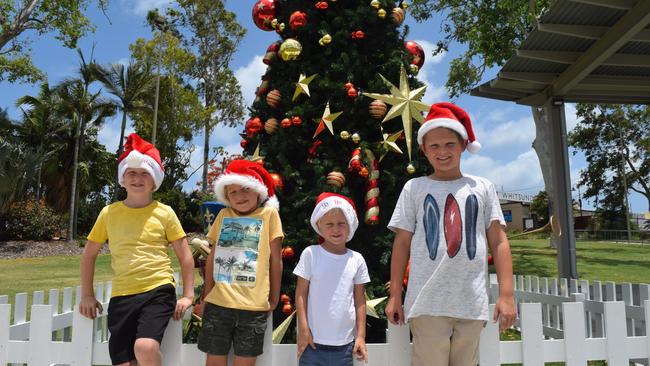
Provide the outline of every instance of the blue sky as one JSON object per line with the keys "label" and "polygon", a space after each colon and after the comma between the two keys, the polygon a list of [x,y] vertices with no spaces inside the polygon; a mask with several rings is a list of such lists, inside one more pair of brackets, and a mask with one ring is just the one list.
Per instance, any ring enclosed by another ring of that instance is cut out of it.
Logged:
{"label": "blue sky", "polygon": [[[537,157],[531,145],[535,135],[535,128],[530,108],[512,103],[496,101],[468,96],[462,96],[456,102],[471,114],[477,139],[484,146],[478,154],[465,154],[460,167],[464,172],[487,177],[493,181],[499,190],[534,194],[543,189],[543,181]],[[167,0],[111,0],[110,6],[105,15],[93,7],[89,7],[89,16],[97,28],[96,32],[88,35],[78,43],[87,58],[95,44],[94,59],[103,64],[128,62],[129,54],[128,46],[138,38],[151,38],[152,34],[145,21],[148,9],[165,7],[171,3]],[[280,38],[273,32],[260,31],[252,22],[251,11],[255,0],[231,0],[226,3],[228,8],[236,13],[238,20],[248,31],[235,56],[231,65],[241,85],[244,98],[249,105],[253,101],[255,90],[266,67],[262,62],[262,57],[268,45]],[[460,50],[452,48],[448,54],[431,57],[431,51],[441,36],[439,20],[433,19],[423,23],[416,23],[407,12],[406,23],[412,28],[407,39],[416,41],[425,49],[426,61],[417,77],[428,85],[424,100],[428,103],[449,100],[444,88],[449,62]],[[33,33],[28,35],[32,41],[31,47],[34,64],[47,74],[50,84],[54,84],[66,77],[74,76],[78,66],[78,57],[76,51],[65,48],[50,36],[38,38]],[[9,109],[11,117],[18,118],[19,114],[14,105],[16,99],[26,94],[37,95],[37,87],[29,84],[10,84],[5,81],[0,83],[0,107]],[[211,146],[223,146],[234,152],[239,152],[240,129],[219,128],[210,136]],[[119,137],[119,117],[103,126],[99,138],[109,151],[116,151]],[[201,164],[203,135],[195,135],[196,146],[188,172],[193,171]],[[580,170],[586,166],[582,154],[570,155],[572,181],[576,181]],[[630,197],[632,212],[646,212],[645,199],[634,192]],[[574,105],[566,105],[567,124],[569,129],[576,125],[575,109]],[[183,186],[187,190],[192,190],[200,176],[200,170]],[[485,74],[484,81],[490,80],[498,70],[494,69]],[[589,202],[583,201],[583,207],[587,208],[591,206]],[[574,189],[574,198],[579,196]]]}

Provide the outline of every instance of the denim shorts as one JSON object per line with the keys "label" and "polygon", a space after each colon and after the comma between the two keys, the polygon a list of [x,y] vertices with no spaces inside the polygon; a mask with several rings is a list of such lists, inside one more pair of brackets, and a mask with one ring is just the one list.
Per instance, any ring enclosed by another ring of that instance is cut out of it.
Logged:
{"label": "denim shorts", "polygon": [[235,355],[242,357],[258,357],[263,351],[264,337],[267,325],[268,311],[250,311],[223,307],[210,303],[206,303],[202,321],[202,328],[200,332],[197,346],[202,351],[214,355],[228,355],[232,343]]}
{"label": "denim shorts", "polygon": [[353,358],[352,353],[354,346],[354,342],[350,343],[345,345],[337,346],[324,345],[315,343],[316,349],[313,349],[309,346],[307,346],[299,361],[299,366],[353,366]]}

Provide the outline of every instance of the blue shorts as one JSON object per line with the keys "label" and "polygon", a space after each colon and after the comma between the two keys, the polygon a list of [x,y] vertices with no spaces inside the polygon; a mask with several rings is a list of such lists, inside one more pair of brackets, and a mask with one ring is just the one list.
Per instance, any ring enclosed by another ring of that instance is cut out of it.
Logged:
{"label": "blue shorts", "polygon": [[299,366],[353,366],[353,358],[352,353],[354,346],[354,342],[350,343],[345,345],[337,346],[324,345],[315,343],[316,349],[313,349],[309,346],[307,346],[299,361]]}

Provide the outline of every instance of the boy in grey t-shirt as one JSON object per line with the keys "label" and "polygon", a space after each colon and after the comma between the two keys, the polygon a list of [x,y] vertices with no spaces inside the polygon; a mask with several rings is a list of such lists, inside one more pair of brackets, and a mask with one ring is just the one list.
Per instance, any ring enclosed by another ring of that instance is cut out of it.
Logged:
{"label": "boy in grey t-shirt", "polygon": [[[500,289],[493,320],[499,319],[501,331],[511,326],[515,318],[510,247],[504,231],[505,223],[494,186],[490,181],[484,178],[463,174],[460,169],[461,154],[466,149],[474,153],[481,146],[475,139],[469,117],[465,111],[450,102],[433,104],[417,135],[420,148],[435,171],[431,176],[411,179],[403,188],[388,226],[396,234],[392,249],[390,295],[385,314],[391,323],[400,324],[409,321],[413,335],[413,365],[476,365],[478,361],[478,348],[480,332],[488,319],[487,274],[487,252],[488,246],[494,258]],[[401,299],[402,279],[410,257],[409,283],[403,310]]]}

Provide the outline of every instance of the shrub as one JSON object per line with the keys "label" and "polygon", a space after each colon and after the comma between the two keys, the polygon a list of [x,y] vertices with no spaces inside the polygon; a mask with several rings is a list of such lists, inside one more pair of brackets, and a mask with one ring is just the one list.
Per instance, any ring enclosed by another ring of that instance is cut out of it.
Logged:
{"label": "shrub", "polygon": [[5,217],[6,222],[7,236],[11,239],[34,240],[48,240],[57,235],[63,226],[62,217],[58,214],[42,200],[27,199],[23,201],[13,203],[10,208]]}

